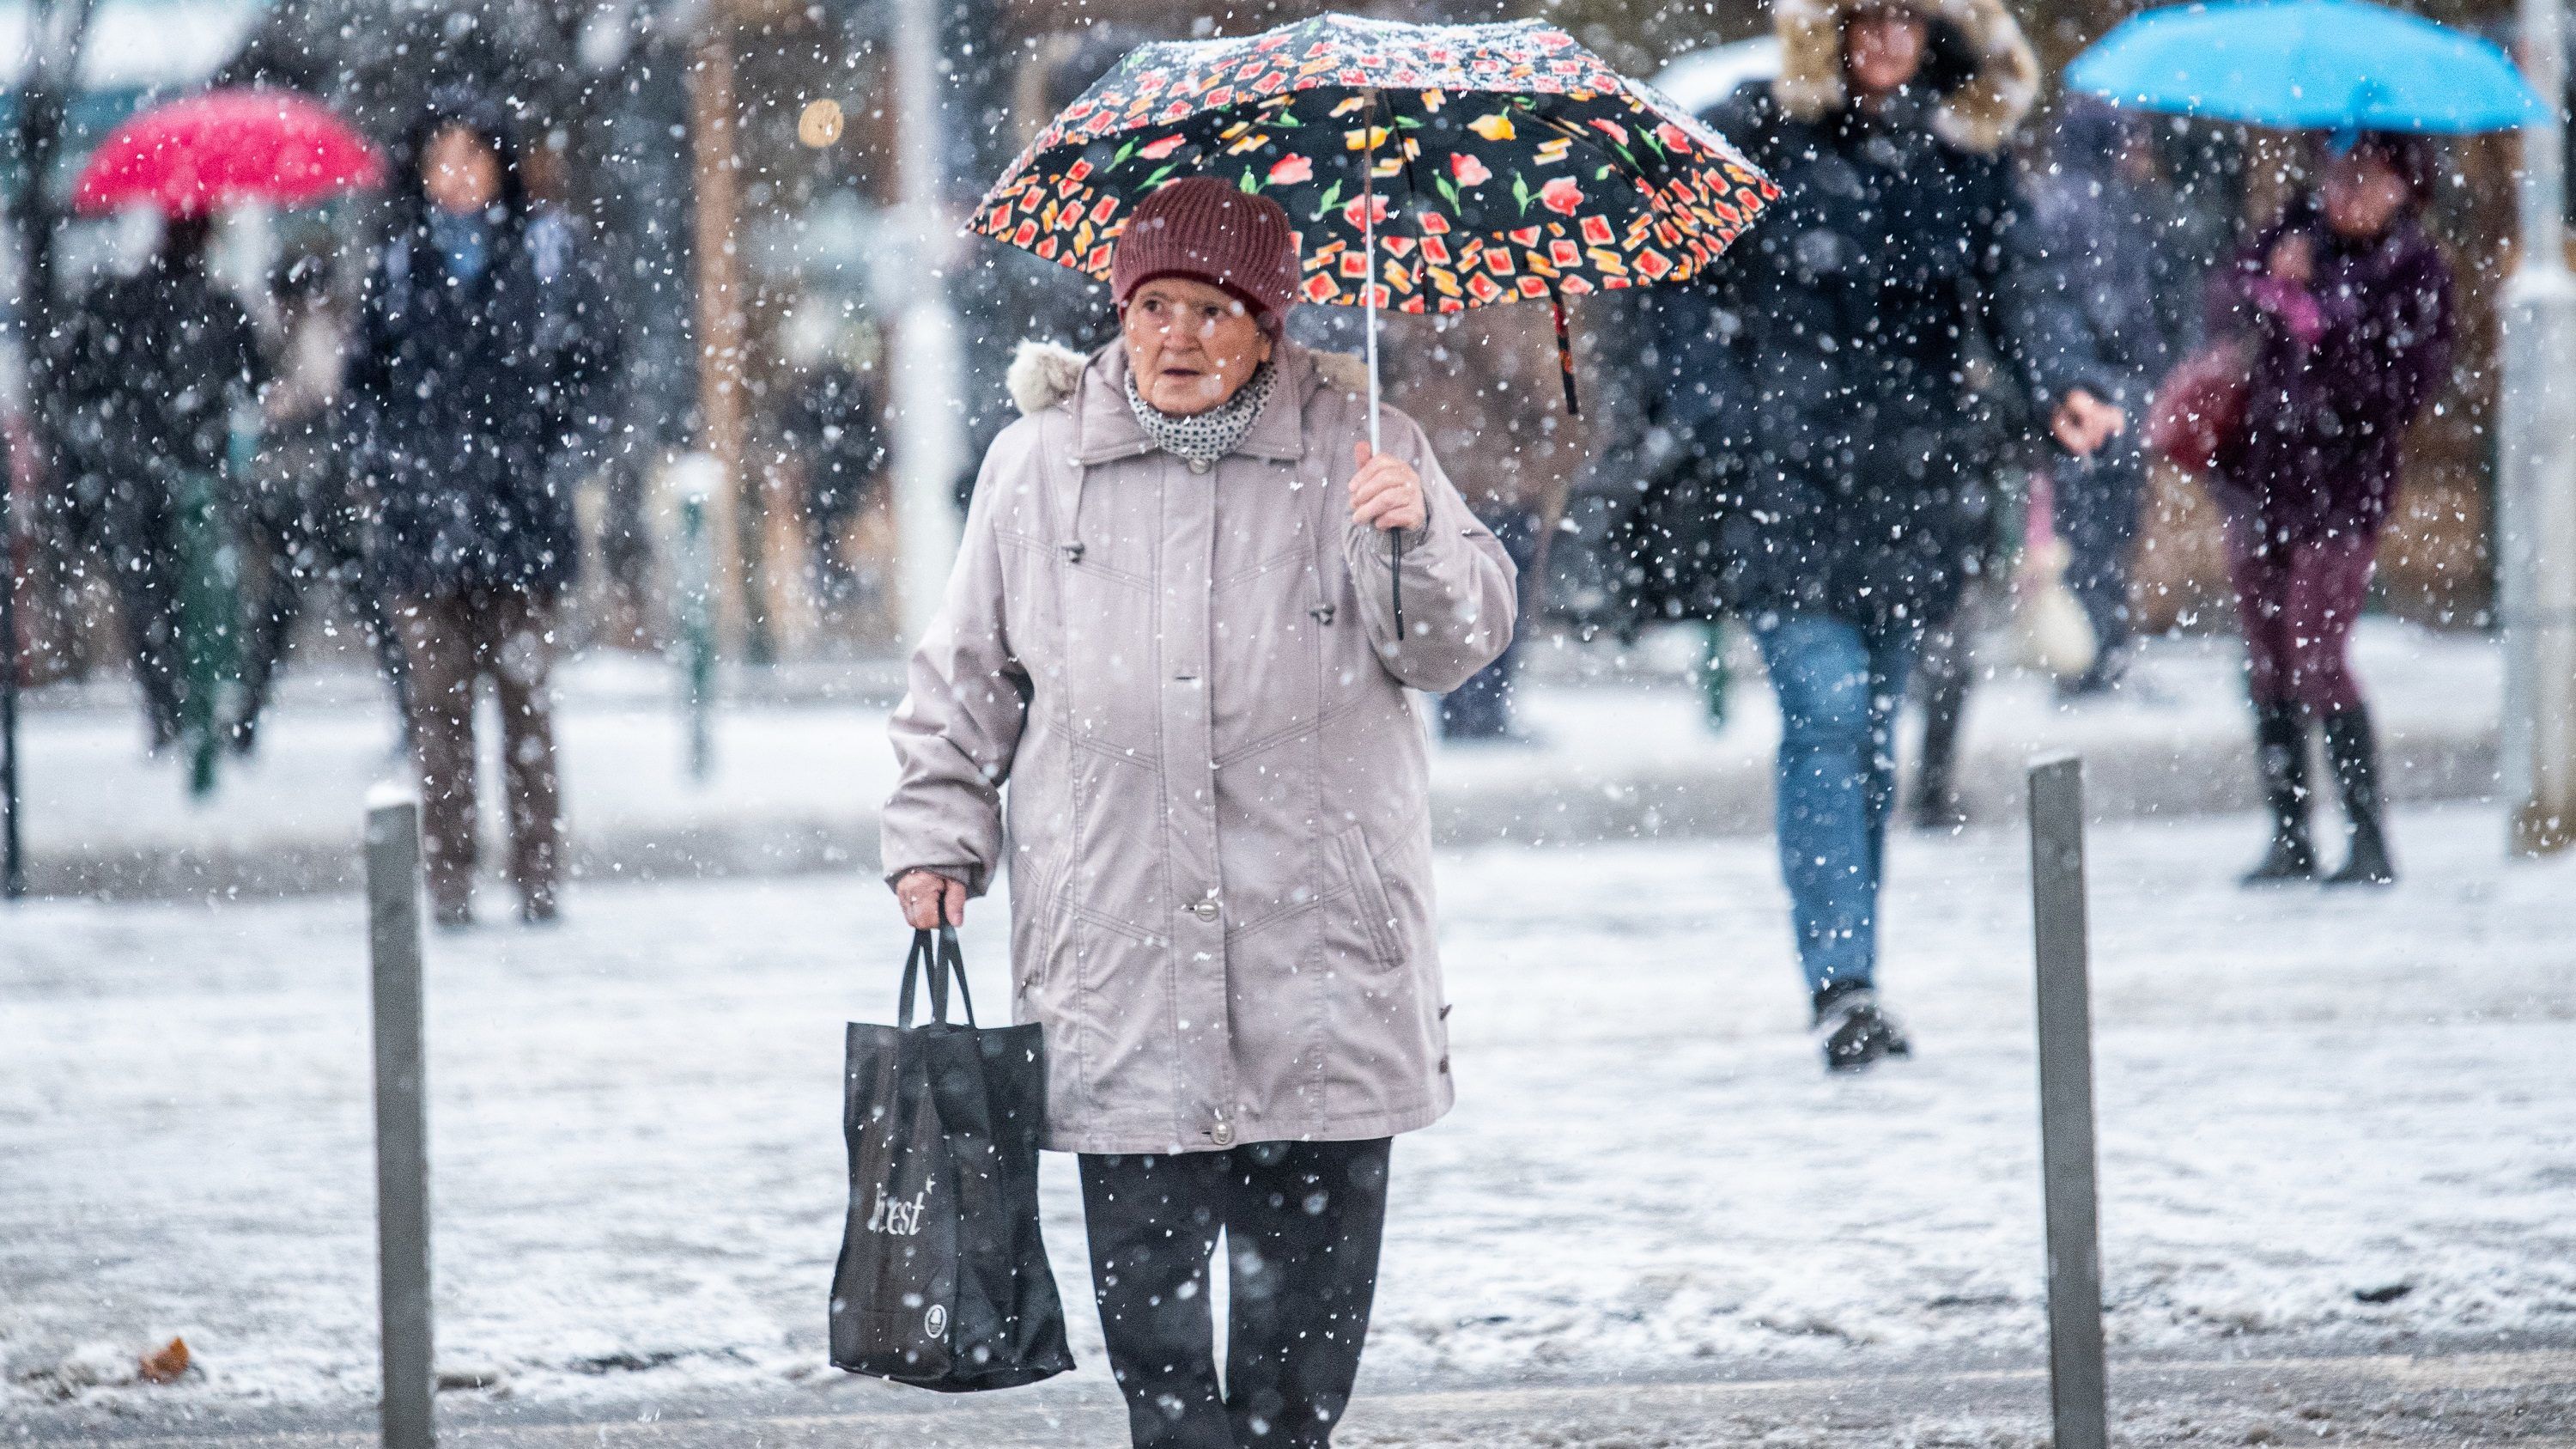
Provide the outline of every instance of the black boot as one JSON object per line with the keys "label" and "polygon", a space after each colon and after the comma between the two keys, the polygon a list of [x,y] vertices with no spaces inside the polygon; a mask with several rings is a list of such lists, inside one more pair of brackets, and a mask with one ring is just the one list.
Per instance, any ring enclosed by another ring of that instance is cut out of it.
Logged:
{"label": "black boot", "polygon": [[2308,819],[2307,734],[2295,705],[2257,706],[2258,761],[2266,802],[2274,818],[2273,836],[2264,859],[2241,879],[2248,886],[2314,879],[2315,855]]}
{"label": "black boot", "polygon": [[1910,1058],[1910,1042],[1878,1005],[1869,983],[1846,980],[1827,984],[1813,994],[1814,1031],[1820,1039],[1828,1072],[1845,1073],[1863,1071],[1884,1058]]}
{"label": "black boot", "polygon": [[2374,732],[2366,709],[2358,706],[2325,717],[2324,726],[2328,757],[2336,777],[2343,806],[2350,821],[2349,852],[2346,863],[2327,880],[2327,885],[2389,885],[2397,878],[2387,847]]}
{"label": "black boot", "polygon": [[1952,769],[1956,746],[1955,730],[1939,728],[1937,722],[1927,725],[1917,765],[1910,807],[1911,823],[1915,829],[1927,832],[1952,833],[1964,827],[1970,818],[1953,782]]}

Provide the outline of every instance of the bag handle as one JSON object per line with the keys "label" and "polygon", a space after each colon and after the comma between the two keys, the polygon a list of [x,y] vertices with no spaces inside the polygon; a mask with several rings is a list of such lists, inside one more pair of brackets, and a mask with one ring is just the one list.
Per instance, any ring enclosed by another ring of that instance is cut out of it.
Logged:
{"label": "bag handle", "polygon": [[948,986],[953,975],[968,1028],[977,1026],[955,927],[944,922],[936,930],[917,929],[907,957],[899,997],[897,1027],[908,1030],[914,1024],[916,979],[927,970],[933,1024],[948,1026]]}

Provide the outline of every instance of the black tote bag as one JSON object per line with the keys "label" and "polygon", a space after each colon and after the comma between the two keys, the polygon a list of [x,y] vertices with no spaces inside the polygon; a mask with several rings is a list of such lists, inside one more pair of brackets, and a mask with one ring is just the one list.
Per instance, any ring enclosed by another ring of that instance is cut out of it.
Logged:
{"label": "black tote bag", "polygon": [[[1041,1236],[1037,1195],[1037,1152],[1046,1098],[1041,1030],[1035,1025],[977,1028],[954,927],[918,932],[905,965],[896,1026],[847,1025],[844,1126],[850,1166],[850,1202],[830,1303],[831,1357],[843,1369],[947,1393],[1031,1384],[1071,1369],[1063,1311]],[[928,976],[932,1021],[913,1027],[916,979]],[[947,1021],[948,985],[954,977],[965,1023]]]}

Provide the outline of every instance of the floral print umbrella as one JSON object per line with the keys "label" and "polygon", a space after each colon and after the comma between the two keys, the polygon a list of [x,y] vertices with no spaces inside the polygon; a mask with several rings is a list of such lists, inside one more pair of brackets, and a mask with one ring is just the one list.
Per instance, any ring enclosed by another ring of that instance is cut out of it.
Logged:
{"label": "floral print umbrella", "polygon": [[1430,27],[1329,14],[1245,38],[1143,45],[1051,123],[1003,175],[976,211],[969,228],[1097,278],[1109,277],[1112,244],[1137,200],[1180,175],[1210,174],[1281,202],[1301,233],[1302,294],[1307,301],[1436,314],[1528,297],[1557,303],[1560,356],[1573,400],[1562,298],[1700,275],[1779,193],[1730,143],[1650,88],[1621,76],[1559,28],[1536,21]]}

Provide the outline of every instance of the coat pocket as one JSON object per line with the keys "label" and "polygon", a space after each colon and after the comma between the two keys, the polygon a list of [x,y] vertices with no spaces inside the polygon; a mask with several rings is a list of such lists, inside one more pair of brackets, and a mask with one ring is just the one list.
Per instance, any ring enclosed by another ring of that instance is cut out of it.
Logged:
{"label": "coat pocket", "polygon": [[1346,878],[1352,889],[1352,907],[1363,927],[1373,961],[1382,967],[1393,968],[1402,965],[1404,956],[1391,901],[1364,833],[1355,825],[1337,834],[1336,841]]}

